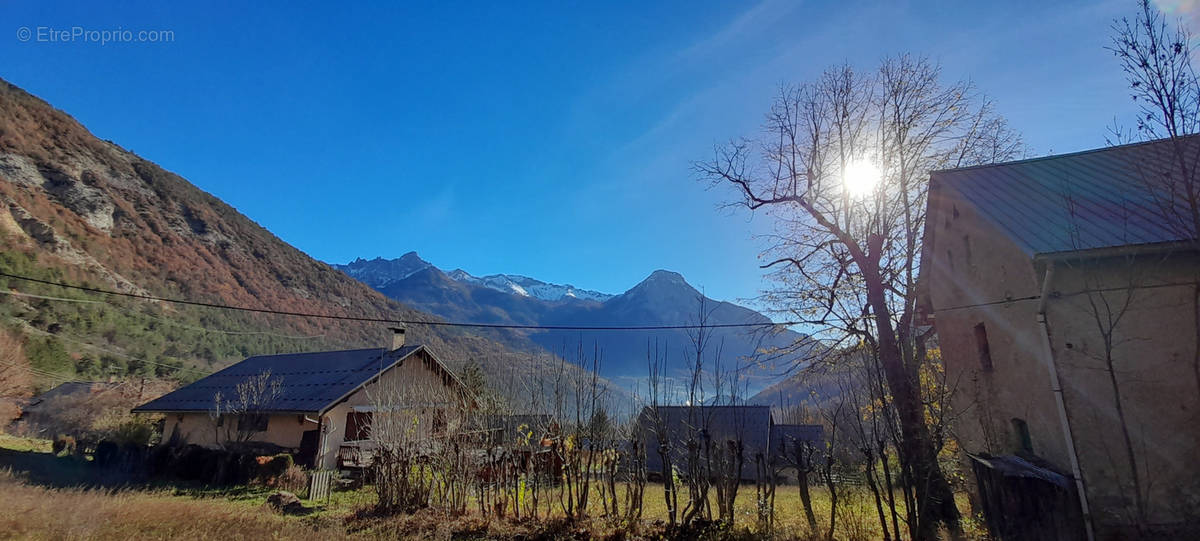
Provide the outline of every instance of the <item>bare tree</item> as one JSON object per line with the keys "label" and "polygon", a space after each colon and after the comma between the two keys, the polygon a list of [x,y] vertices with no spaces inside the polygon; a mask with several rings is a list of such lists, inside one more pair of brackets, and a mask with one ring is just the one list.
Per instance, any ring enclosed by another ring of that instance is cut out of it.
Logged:
{"label": "bare tree", "polygon": [[[1169,151],[1164,158],[1137,164],[1140,180],[1157,203],[1164,221],[1193,251],[1200,250],[1200,142],[1193,136],[1200,131],[1200,80],[1193,64],[1194,49],[1191,35],[1182,24],[1169,22],[1149,0],[1140,0],[1137,14],[1131,19],[1125,16],[1112,24],[1112,43],[1109,48],[1117,58],[1128,83],[1131,96],[1138,107],[1135,129],[1131,131],[1115,125],[1110,143],[1123,143],[1135,140],[1167,139]],[[1193,310],[1197,321],[1195,337],[1200,344],[1200,277],[1193,283]],[[1196,347],[1192,362],[1193,377],[1200,393],[1200,347]]]}
{"label": "bare tree", "polygon": [[[817,468],[817,454],[819,450],[816,443],[806,440],[794,440],[782,439],[774,443],[785,467],[792,468],[796,473],[798,493],[800,497],[802,509],[811,532],[816,532],[818,528],[817,521],[813,507],[810,489],[811,477]],[[781,419],[786,424],[800,424],[811,419],[802,408],[796,406],[785,410],[781,414]]]}
{"label": "bare tree", "polygon": [[829,524],[826,536],[827,541],[833,541],[837,523],[838,508],[842,493],[836,477],[837,471],[843,457],[839,429],[845,417],[846,397],[845,393],[839,393],[820,409],[827,435],[824,445],[823,454],[819,469],[819,475],[828,490],[830,503]]}
{"label": "bare tree", "polygon": [[[1116,483],[1122,487],[1121,497],[1126,499],[1131,520],[1140,535],[1145,535],[1149,512],[1149,484],[1143,458],[1139,458],[1133,428],[1141,423],[1132,419],[1126,396],[1132,365],[1125,359],[1129,350],[1125,347],[1138,339],[1131,335],[1126,323],[1139,299],[1139,289],[1147,283],[1147,277],[1167,259],[1162,254],[1130,254],[1099,260],[1085,257],[1063,260],[1064,266],[1078,273],[1082,280],[1082,292],[1074,292],[1084,300],[1083,309],[1099,338],[1100,346],[1097,351],[1088,351],[1084,347],[1080,353],[1100,365],[1099,370],[1104,373],[1111,392],[1111,404],[1121,436],[1120,458],[1114,460],[1112,466]],[[1063,197],[1068,214],[1068,236],[1074,249],[1079,252],[1085,248],[1080,225],[1084,220],[1069,182]],[[1124,239],[1129,239],[1128,227],[1131,214],[1128,201],[1121,201],[1117,206]]]}
{"label": "bare tree", "polygon": [[375,482],[378,510],[387,513],[406,513],[431,506],[456,514],[465,513],[470,480],[476,468],[467,451],[475,446],[465,438],[472,433],[470,418],[474,406],[472,398],[465,393],[437,385],[423,385],[382,378],[368,392],[369,412],[369,439],[373,456],[371,469]]}
{"label": "bare tree", "polygon": [[[675,467],[673,463],[674,451],[671,432],[670,421],[665,416],[660,406],[664,406],[668,401],[667,397],[669,381],[665,373],[666,365],[666,352],[659,349],[657,342],[652,346],[647,342],[647,353],[648,376],[647,380],[648,404],[639,420],[642,425],[638,432],[653,435],[657,447],[653,449],[647,448],[646,453],[657,452],[661,459],[659,473],[664,486],[664,501],[668,517],[668,524],[674,527],[679,516],[678,509],[678,499]],[[644,438],[649,448],[650,438]]]}
{"label": "bare tree", "polygon": [[859,73],[847,65],[829,69],[815,82],[783,89],[767,116],[765,131],[760,139],[742,139],[718,148],[712,160],[696,164],[700,176],[716,185],[732,186],[740,198],[736,205],[767,212],[779,224],[769,250],[776,258],[766,266],[783,288],[767,299],[813,324],[826,326],[835,338],[870,333],[899,422],[901,461],[908,473],[904,480],[915,492],[920,513],[916,539],[931,539],[939,522],[957,533],[959,516],[950,487],[938,464],[936,445],[925,420],[918,373],[921,362],[915,330],[916,286],[929,171],[1013,158],[1023,149],[1019,139],[968,82],[942,83],[939,67],[922,58],[902,56],[885,60],[875,73]]}
{"label": "bare tree", "polygon": [[559,449],[563,464],[563,482],[560,500],[564,512],[569,519],[586,517],[592,491],[592,472],[595,461],[601,454],[606,439],[607,415],[602,406],[607,390],[599,375],[602,357],[597,345],[589,359],[586,354],[581,340],[575,354],[583,373],[572,373],[573,422],[569,423],[569,429]]}
{"label": "bare tree", "polygon": [[234,396],[226,397],[218,391],[214,396],[214,407],[209,413],[214,422],[213,426],[216,431],[216,442],[225,447],[238,447],[250,441],[259,433],[265,430],[268,420],[267,409],[280,397],[282,390],[282,378],[272,376],[272,372],[268,369],[253,375],[249,376],[235,386]]}
{"label": "bare tree", "polygon": [[[708,308],[706,296],[699,295],[697,300],[696,327],[687,331],[692,353],[687,360],[688,376],[685,427],[684,435],[686,481],[689,499],[682,512],[681,523],[687,525],[697,518],[712,520],[709,492],[713,478],[712,464],[713,452],[713,442],[711,432],[713,409],[706,406],[707,397],[704,384],[706,377],[706,355],[713,337],[712,329],[708,327],[708,322],[714,308]],[[720,358],[721,352],[717,351],[716,358]]]}

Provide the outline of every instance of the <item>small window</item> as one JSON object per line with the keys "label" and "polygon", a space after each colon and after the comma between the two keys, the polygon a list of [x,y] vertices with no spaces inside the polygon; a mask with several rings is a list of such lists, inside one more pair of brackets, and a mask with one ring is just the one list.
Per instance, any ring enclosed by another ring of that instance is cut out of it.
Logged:
{"label": "small window", "polygon": [[989,372],[993,370],[993,364],[990,352],[990,345],[988,340],[987,331],[984,323],[979,323],[974,327],[974,332],[979,360],[982,370]]}
{"label": "small window", "polygon": [[1013,428],[1018,452],[1022,453],[1031,454],[1034,452],[1030,433],[1027,424],[1024,420],[1014,417],[1011,421]]}
{"label": "small window", "polygon": [[264,414],[248,414],[239,416],[238,423],[238,432],[266,432],[268,425],[268,420],[269,416]]}
{"label": "small window", "polygon": [[370,439],[370,427],[372,419],[372,412],[352,412],[347,412],[346,429],[344,439],[346,441],[363,441]]}

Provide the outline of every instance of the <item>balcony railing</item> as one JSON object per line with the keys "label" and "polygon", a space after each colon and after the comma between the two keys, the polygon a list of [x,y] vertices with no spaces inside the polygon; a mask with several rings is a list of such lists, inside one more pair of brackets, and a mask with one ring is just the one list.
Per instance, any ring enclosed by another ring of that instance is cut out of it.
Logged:
{"label": "balcony railing", "polygon": [[338,456],[338,460],[340,467],[350,469],[360,469],[367,468],[373,463],[377,446],[376,443],[369,440],[364,440],[360,441],[351,441],[345,442],[339,447]]}

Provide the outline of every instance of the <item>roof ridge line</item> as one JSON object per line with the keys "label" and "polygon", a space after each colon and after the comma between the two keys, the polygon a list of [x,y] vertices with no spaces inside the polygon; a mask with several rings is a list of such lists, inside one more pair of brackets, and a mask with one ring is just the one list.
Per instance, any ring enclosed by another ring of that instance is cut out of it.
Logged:
{"label": "roof ridge line", "polygon": [[[1052,154],[1002,162],[998,162],[951,168],[938,169],[930,171],[930,175],[935,174],[953,173],[995,167],[1017,165],[1049,160],[1076,157],[1096,153],[1133,148],[1161,143],[1171,140],[1171,137],[1101,147],[1059,154]],[[1200,133],[1180,136],[1177,139],[1188,140],[1200,137]]]}

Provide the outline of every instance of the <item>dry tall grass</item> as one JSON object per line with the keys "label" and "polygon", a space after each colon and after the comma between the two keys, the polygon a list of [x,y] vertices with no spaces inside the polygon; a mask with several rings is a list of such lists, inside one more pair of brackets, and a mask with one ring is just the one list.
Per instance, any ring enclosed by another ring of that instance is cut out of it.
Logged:
{"label": "dry tall grass", "polygon": [[277,515],[267,510],[214,499],[186,499],[155,492],[66,489],[50,489],[25,483],[7,471],[0,472],[0,539],[108,540],[163,539],[215,540],[240,539],[341,539],[347,536],[340,522],[328,523]]}

